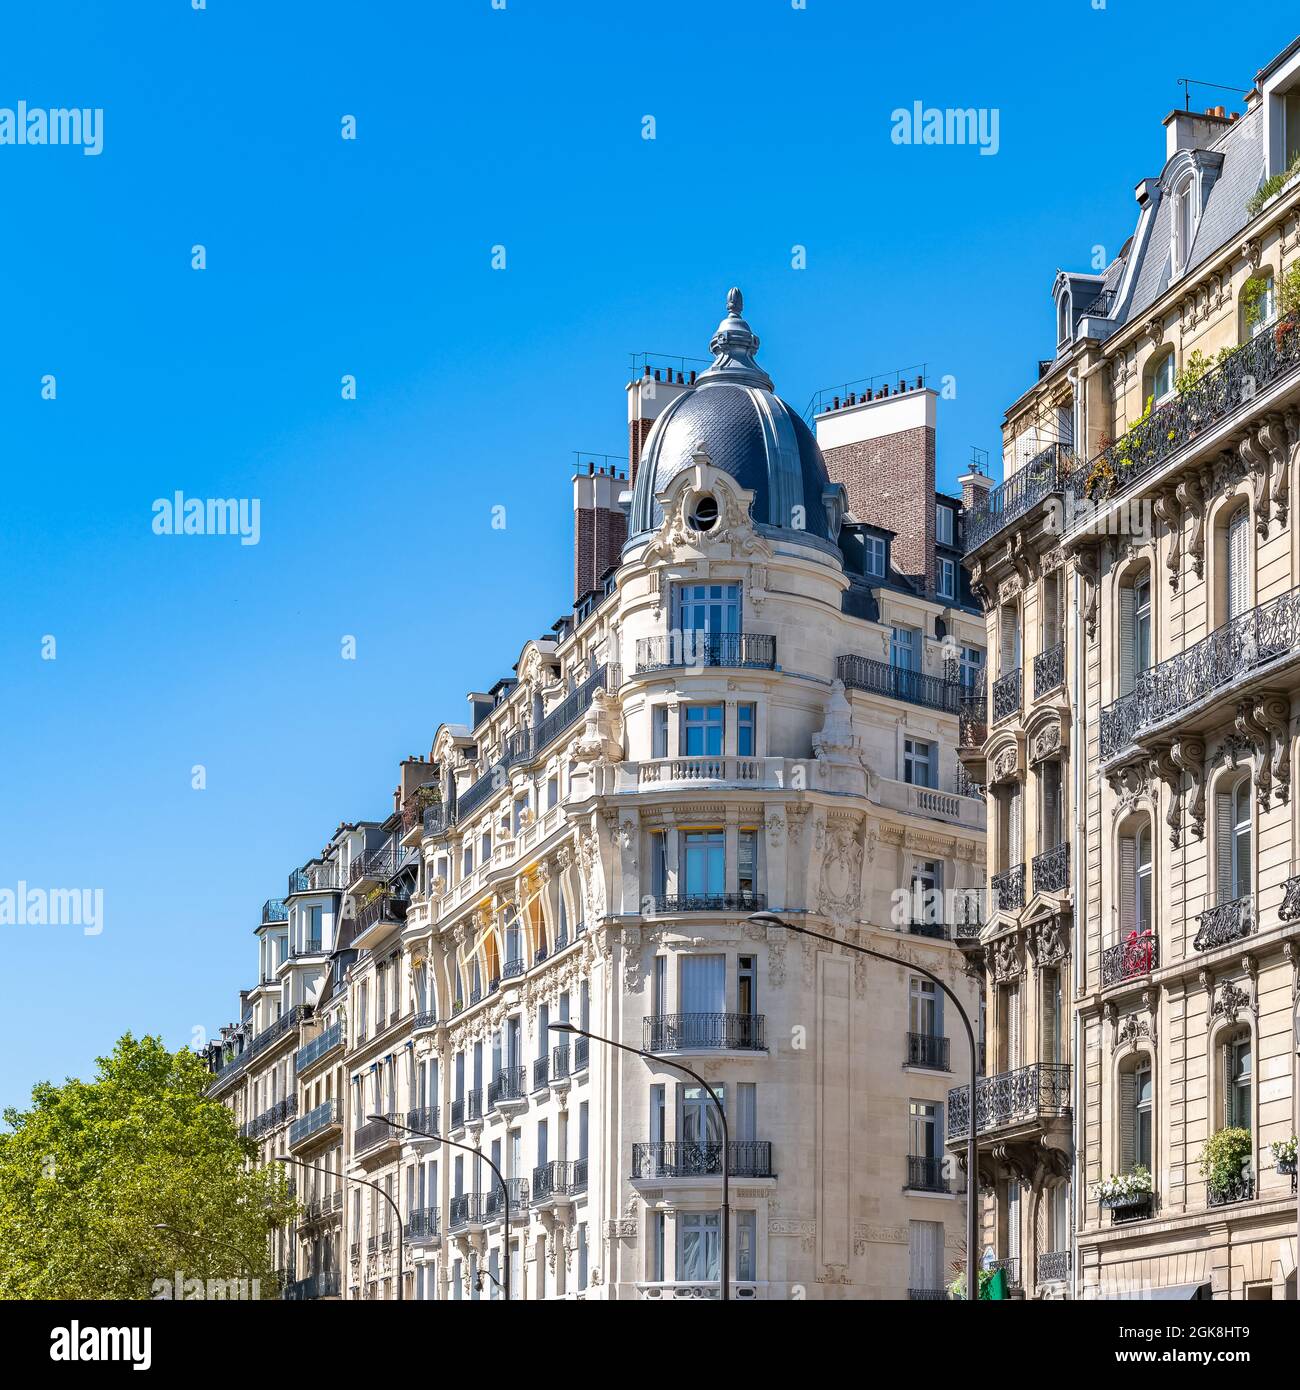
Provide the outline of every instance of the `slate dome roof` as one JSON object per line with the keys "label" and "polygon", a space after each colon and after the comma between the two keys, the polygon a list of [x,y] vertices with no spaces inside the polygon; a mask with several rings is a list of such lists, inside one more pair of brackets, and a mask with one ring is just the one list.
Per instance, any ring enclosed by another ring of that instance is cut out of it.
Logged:
{"label": "slate dome roof", "polygon": [[[827,502],[843,490],[830,482],[822,453],[813,435],[798,414],[774,393],[772,380],[754,360],[760,341],[742,316],[743,296],[733,287],[727,297],[728,312],[709,343],[715,359],[693,386],[669,403],[653,425],[642,452],[634,486],[629,529],[631,539],[658,528],[663,518],[655,497],[679,473],[693,466],[692,456],[703,446],[713,464],[755,494],[752,511],[755,524],[835,541]],[[794,508],[802,507],[802,526]]]}

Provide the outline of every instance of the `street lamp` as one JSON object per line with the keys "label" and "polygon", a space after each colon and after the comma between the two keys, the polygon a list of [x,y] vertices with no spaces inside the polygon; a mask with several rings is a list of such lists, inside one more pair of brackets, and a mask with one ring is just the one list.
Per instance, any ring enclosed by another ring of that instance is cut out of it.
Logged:
{"label": "street lamp", "polygon": [[[510,1198],[509,1189],[499,1167],[480,1150],[472,1146],[449,1139],[444,1136],[388,1119],[391,1127],[438,1141],[463,1150],[475,1156],[491,1168],[502,1188],[504,1208],[504,1245],[506,1269],[506,1278],[504,1284],[498,1278],[495,1282],[503,1291],[504,1301],[510,1301],[511,1231]],[[371,1120],[388,1118],[384,1116],[371,1115]],[[488,1276],[493,1277],[489,1269]]]}
{"label": "street lamp", "polygon": [[568,1022],[549,1024],[550,1030],[580,1036],[635,1055],[670,1070],[676,1070],[694,1079],[705,1089],[718,1114],[722,1130],[722,1185],[720,1297],[723,1302],[730,1299],[729,1253],[730,1243],[729,1163],[730,1155],[729,1128],[724,1106],[712,1085],[701,1075],[677,1061],[652,1052],[597,1035]]}
{"label": "street lamp", "polygon": [[250,1270],[253,1264],[236,1246],[220,1238],[195,1231],[187,1234],[165,1222],[155,1222],[154,1229],[168,1231],[182,1241],[193,1240],[220,1245],[226,1250],[234,1253],[238,1262],[238,1267],[244,1270]]}
{"label": "street lamp", "polygon": [[370,1187],[381,1195],[393,1209],[397,1219],[397,1263],[398,1267],[397,1300],[401,1302],[404,1298],[403,1236],[400,1209],[393,1199],[379,1184],[317,1165],[285,1155],[277,1155],[273,1160],[282,1163],[291,1163],[313,1171]]}
{"label": "street lamp", "polygon": [[966,1282],[967,1298],[973,1300],[978,1296],[977,1218],[978,1168],[976,1130],[976,1089],[978,1058],[974,1031],[968,1015],[957,995],[935,974],[921,966],[806,927],[788,922],[774,912],[762,911],[750,915],[747,920],[763,926],[775,926],[914,971],[936,984],[953,1003],[962,1019],[968,1038],[970,1053],[970,1095],[967,1146],[967,1257]]}

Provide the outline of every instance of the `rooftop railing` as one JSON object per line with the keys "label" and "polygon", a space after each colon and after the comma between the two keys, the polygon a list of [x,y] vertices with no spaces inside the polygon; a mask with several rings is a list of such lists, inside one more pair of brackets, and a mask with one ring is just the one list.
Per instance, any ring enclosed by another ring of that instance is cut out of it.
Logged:
{"label": "rooftop railing", "polygon": [[1009,478],[993,488],[965,514],[966,553],[971,554],[1002,529],[1028,512],[1047,497],[1064,492],[1077,460],[1068,446],[1054,442],[1036,454]]}

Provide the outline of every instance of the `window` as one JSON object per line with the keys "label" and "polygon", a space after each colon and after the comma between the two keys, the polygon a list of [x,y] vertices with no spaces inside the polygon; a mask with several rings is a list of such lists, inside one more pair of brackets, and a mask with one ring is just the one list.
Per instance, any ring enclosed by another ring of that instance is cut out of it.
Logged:
{"label": "window", "polygon": [[954,513],[951,507],[941,504],[936,507],[936,541],[939,545],[952,546],[954,542]]}
{"label": "window", "polygon": [[874,577],[884,577],[887,569],[887,548],[885,540],[880,536],[866,535],[864,539],[864,558],[865,574]]}
{"label": "window", "polygon": [[1221,788],[1216,794],[1215,834],[1216,838],[1216,885],[1217,901],[1221,904],[1245,897],[1252,889],[1252,842],[1250,780],[1248,775],[1239,778],[1230,786]]}
{"label": "window", "polygon": [[1300,155],[1300,92],[1285,93],[1283,98],[1284,156],[1281,168],[1277,172],[1287,169]]}
{"label": "window", "polygon": [[1062,1062],[1062,1036],[1063,1002],[1061,980],[1061,973],[1056,967],[1045,967],[1040,972],[1039,980],[1042,1039],[1041,1052],[1042,1060],[1054,1064]]}
{"label": "window", "polygon": [[724,893],[724,831],[717,829],[682,832],[682,843],[685,889],[686,896],[716,897]]}
{"label": "window", "polygon": [[954,561],[944,557],[939,557],[937,568],[937,595],[941,598],[952,600],[956,598],[956,565]]}
{"label": "window", "polygon": [[725,1010],[725,955],[690,954],[682,956],[679,961],[679,1012],[683,1014],[722,1014]]}
{"label": "window", "polygon": [[1121,835],[1119,846],[1119,870],[1118,899],[1120,934],[1125,942],[1154,932],[1153,897],[1152,839],[1150,826],[1144,823],[1134,833]]}
{"label": "window", "polygon": [[676,628],[682,632],[735,633],[740,632],[740,586],[736,584],[691,584],[676,586],[674,593],[676,608]]}
{"label": "window", "polygon": [[1120,1119],[1120,1171],[1127,1173],[1140,1165],[1152,1171],[1153,1135],[1153,1079],[1151,1061],[1145,1056],[1138,1059],[1131,1068],[1121,1072],[1119,1101]]}
{"label": "window", "polygon": [[558,775],[553,775],[547,780],[546,797],[546,806],[548,810],[554,807],[558,803],[559,781]]}
{"label": "window", "polygon": [[666,855],[667,841],[665,832],[657,831],[650,834],[650,884],[651,894],[656,898],[661,898],[667,894],[667,868]]}
{"label": "window", "polygon": [[942,998],[934,982],[915,976],[910,978],[909,995],[909,1031],[922,1036],[934,1037],[943,1035]]}
{"label": "window", "polygon": [[959,676],[961,684],[966,688],[977,689],[983,686],[985,653],[982,648],[962,646],[960,650]]}
{"label": "window", "polygon": [[463,850],[462,876],[467,879],[473,872],[474,863],[473,860],[473,850],[472,845],[467,844]]}
{"label": "window", "polygon": [[1175,392],[1175,362],[1174,353],[1171,349],[1154,361],[1147,373],[1148,390],[1147,395],[1152,398],[1156,405]]}
{"label": "window", "polygon": [[1259,274],[1250,278],[1246,283],[1249,293],[1243,293],[1241,301],[1241,315],[1240,336],[1243,341],[1260,334],[1268,329],[1276,314],[1276,299],[1274,275],[1271,269],[1263,268]]}
{"label": "window", "polygon": [[1245,612],[1248,604],[1249,520],[1249,508],[1244,506],[1236,511],[1228,523],[1227,531],[1225,593],[1227,604],[1227,619],[1231,621]]}
{"label": "window", "polygon": [[322,948],[322,913],[323,909],[319,906],[308,907],[308,935],[306,948],[307,952],[319,952]]}
{"label": "window", "polygon": [[1040,799],[1040,853],[1055,848],[1062,843],[1062,767],[1060,762],[1053,760],[1040,765],[1038,776]]}
{"label": "window", "polygon": [[677,1224],[678,1230],[677,1279],[683,1282],[716,1282],[720,1276],[720,1215],[718,1211],[700,1212],[678,1212]]}
{"label": "window", "polygon": [[755,956],[739,956],[738,961],[737,992],[737,1012],[744,1017],[751,1017],[757,1013],[757,965]]}
{"label": "window", "polygon": [[943,907],[941,885],[941,865],[936,861],[919,861],[914,865],[911,889],[912,909],[912,922],[934,925],[942,924],[943,919]]}
{"label": "window", "polygon": [[897,670],[911,671],[919,669],[919,643],[920,633],[918,629],[903,627],[893,627],[891,635],[891,644],[890,663]]}
{"label": "window", "polygon": [[750,1210],[736,1212],[736,1249],[735,1272],[738,1281],[748,1281],[757,1279],[756,1237],[757,1239],[757,1213]]}
{"label": "window", "polygon": [[1041,616],[1042,622],[1042,645],[1045,652],[1054,648],[1062,641],[1063,629],[1060,597],[1061,591],[1062,571],[1058,568],[1043,578],[1041,586],[1042,600]]}
{"label": "window", "polygon": [[681,752],[683,756],[720,756],[723,752],[725,708],[720,704],[706,705],[687,705],[682,707],[681,740]]}
{"label": "window", "polygon": [[[681,1084],[678,1088],[678,1136],[680,1141],[689,1144],[720,1144],[722,1139],[720,1118],[709,1094],[702,1086]],[[715,1082],[713,1088],[725,1106],[726,1102],[723,1085]]]}
{"label": "window", "polygon": [[938,1102],[911,1100],[909,1104],[910,1117],[911,1155],[934,1160],[942,1157],[943,1149],[940,1128],[940,1115],[941,1107]]}
{"label": "window", "polygon": [[745,828],[738,833],[738,891],[742,893],[752,893],[757,890],[756,871],[757,841],[757,831]]}
{"label": "window", "polygon": [[1180,275],[1187,267],[1190,255],[1195,225],[1195,179],[1189,178],[1173,193],[1173,242],[1172,255],[1174,276]]}
{"label": "window", "polygon": [[1252,1086],[1253,1078],[1251,1037],[1248,1032],[1233,1037],[1223,1048],[1224,1068],[1224,1126],[1229,1127],[1252,1128]]}
{"label": "window", "polygon": [[909,1289],[918,1292],[939,1292],[946,1286],[944,1255],[944,1225],[942,1221],[909,1221]]}
{"label": "window", "polygon": [[1068,292],[1064,292],[1058,297],[1057,308],[1058,322],[1057,326],[1058,340],[1058,347],[1067,343],[1070,337],[1071,297]]}
{"label": "window", "polygon": [[904,739],[904,781],[909,784],[931,788],[937,786],[936,745],[925,740]]}
{"label": "window", "polygon": [[587,1227],[586,1223],[579,1223],[577,1234],[577,1254],[578,1258],[577,1287],[580,1292],[588,1288],[588,1248]]}
{"label": "window", "polygon": [[1149,573],[1144,571],[1131,582],[1122,585],[1119,592],[1119,694],[1123,696],[1132,693],[1139,676],[1151,666],[1151,587]]}
{"label": "window", "polygon": [[661,1282],[665,1280],[665,1213],[660,1210],[649,1213],[647,1220],[648,1226],[647,1277],[652,1282]]}
{"label": "window", "polygon": [[737,705],[737,757],[752,757],[756,755],[756,705],[752,703],[742,703]]}
{"label": "window", "polygon": [[652,708],[652,757],[658,759],[668,757],[668,709],[666,705],[658,705]]}
{"label": "window", "polygon": [[999,611],[999,675],[1006,675],[1019,668],[1020,662],[1020,637],[1018,608],[1013,604],[1004,604]]}

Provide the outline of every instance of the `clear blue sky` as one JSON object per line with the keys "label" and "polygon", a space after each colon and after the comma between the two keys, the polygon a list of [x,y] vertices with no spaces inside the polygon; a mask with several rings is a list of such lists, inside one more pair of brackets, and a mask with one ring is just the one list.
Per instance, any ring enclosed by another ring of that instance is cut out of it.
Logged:
{"label": "clear blue sky", "polygon": [[[1053,333],[1049,291],[1057,266],[1085,270],[1094,243],[1114,254],[1134,225],[1133,185],[1163,165],[1162,117],[1181,100],[1182,74],[1240,87],[1293,36],[1294,6],[1255,3],[1249,25],[1225,23],[1222,3],[1138,4],[871,5],[843,0],[703,0],[693,5],[464,0],[375,4],[102,1],[9,6],[0,54],[0,105],[103,107],[104,151],[0,146],[0,439],[4,476],[0,557],[0,885],[103,888],[106,930],[5,926],[0,1101],[21,1104],[34,1080],[81,1073],[127,1027],[181,1044],[229,1019],[253,974],[256,913],[341,820],[385,814],[401,756],[427,749],[439,720],[464,717],[466,692],[507,674],[524,640],[545,630],[571,598],[570,451],[623,449],[628,352],[701,354],[736,282],[780,392],[801,410],[815,388],[922,359],[958,383],[940,415],[940,482],[952,483],[975,443],[996,453],[1002,409],[1028,385]],[[261,498],[261,544],[154,536],[151,503],[174,493]],[[892,145],[889,112],[914,103],[998,108],[1001,151]],[[357,375],[359,399],[340,400],[342,374]],[[356,635],[358,660],[340,660],[342,635]],[[357,142],[340,139],[342,115],[356,115]],[[192,244],[207,247],[208,269],[190,269]],[[39,398],[43,374],[57,376],[57,400]],[[789,268],[793,245],[807,246],[807,270]],[[192,765],[206,766],[207,790],[191,790]],[[43,635],[57,637],[57,660],[41,660]]]}

